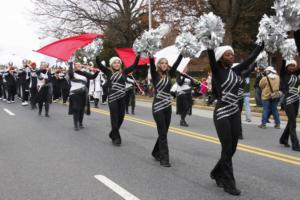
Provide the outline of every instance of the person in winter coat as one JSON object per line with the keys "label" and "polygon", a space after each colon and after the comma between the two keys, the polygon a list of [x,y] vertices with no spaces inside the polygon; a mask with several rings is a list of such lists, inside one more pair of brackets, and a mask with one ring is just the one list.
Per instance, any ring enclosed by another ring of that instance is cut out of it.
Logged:
{"label": "person in winter coat", "polygon": [[265,69],[265,73],[263,78],[260,80],[259,85],[262,91],[261,97],[263,106],[262,120],[260,125],[257,127],[265,129],[269,116],[270,111],[274,117],[275,123],[275,128],[278,129],[280,128],[280,117],[277,108],[278,103],[279,99],[273,99],[271,96],[272,91],[274,92],[278,92],[279,90],[280,82],[280,78],[277,74],[276,70],[272,67],[270,66]]}

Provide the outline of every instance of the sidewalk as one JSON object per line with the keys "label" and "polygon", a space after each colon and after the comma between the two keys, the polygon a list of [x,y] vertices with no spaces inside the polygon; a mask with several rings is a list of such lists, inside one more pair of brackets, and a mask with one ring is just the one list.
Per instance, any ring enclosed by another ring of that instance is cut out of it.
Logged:
{"label": "sidewalk", "polygon": [[[197,110],[206,111],[211,111],[211,114],[214,109],[214,106],[210,106],[204,105],[204,104],[203,100],[202,100],[198,100],[194,101],[193,109],[193,113],[195,113],[194,110],[199,109]],[[258,126],[261,122],[261,119],[262,113],[257,111],[258,109],[261,110],[263,109],[259,108],[258,108],[254,105],[256,104],[251,104],[252,123],[253,125],[255,121]],[[152,103],[152,98],[150,97],[141,96],[137,95],[136,97],[137,101],[143,102],[147,102]],[[287,121],[287,117],[284,111],[280,111],[279,109],[280,118],[281,122],[285,122]],[[176,103],[173,99],[172,104],[175,110]],[[297,123],[300,123],[300,116],[298,116],[297,119]],[[244,116],[244,110],[243,112],[243,116],[242,120],[245,121]],[[199,101],[202,101],[203,104],[199,104],[202,103]],[[283,123],[280,124],[282,124],[281,127],[283,127]],[[270,121],[273,122],[273,120]],[[211,116],[212,118],[212,113]],[[246,121],[245,123],[247,123]],[[271,124],[273,124],[272,122]],[[272,120],[272,117],[271,118]]]}

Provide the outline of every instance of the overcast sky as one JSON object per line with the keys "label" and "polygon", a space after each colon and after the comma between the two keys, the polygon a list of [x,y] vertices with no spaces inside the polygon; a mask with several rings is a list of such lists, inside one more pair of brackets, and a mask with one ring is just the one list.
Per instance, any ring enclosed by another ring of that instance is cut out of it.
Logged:
{"label": "overcast sky", "polygon": [[[38,29],[38,25],[32,22],[32,17],[29,12],[29,11],[33,6],[30,0],[0,0],[0,30],[1,28],[0,37],[0,63],[6,62],[15,54],[14,58],[25,58],[37,61],[38,62],[42,59],[49,60],[39,54],[31,51],[36,50],[40,48],[46,41],[39,41]],[[21,61],[17,60],[16,63]]]}

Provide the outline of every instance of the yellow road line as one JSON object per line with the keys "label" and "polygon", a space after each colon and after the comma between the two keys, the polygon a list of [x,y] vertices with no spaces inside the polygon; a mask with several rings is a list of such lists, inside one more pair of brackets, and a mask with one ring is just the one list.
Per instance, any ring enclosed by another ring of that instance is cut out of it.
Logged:
{"label": "yellow road line", "polygon": [[[293,156],[276,152],[256,147],[243,144],[238,144],[238,145],[237,149],[246,152],[258,155],[280,161],[300,166],[300,157]],[[188,137],[200,140],[205,141],[216,144],[220,144],[219,139],[215,137],[191,131],[181,129],[173,127],[169,127],[169,132]],[[151,127],[156,128],[156,124],[153,122],[133,117],[127,116],[126,115],[125,120],[139,124],[140,124]],[[107,111],[99,109],[90,109],[94,112],[106,115],[110,115],[111,114]]]}

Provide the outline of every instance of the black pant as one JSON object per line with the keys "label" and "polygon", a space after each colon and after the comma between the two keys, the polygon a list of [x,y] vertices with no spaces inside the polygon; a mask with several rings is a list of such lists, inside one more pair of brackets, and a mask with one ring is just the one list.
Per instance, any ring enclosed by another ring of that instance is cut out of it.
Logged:
{"label": "black pant", "polygon": [[74,126],[76,128],[78,128],[78,125],[82,126],[83,122],[84,114],[84,108],[81,109],[73,112],[73,116]]}
{"label": "black pant", "polygon": [[170,125],[171,119],[172,110],[171,106],[170,106],[166,108],[153,114],[153,116],[157,126],[158,136],[158,138],[155,145],[153,150],[152,153],[153,156],[158,157],[163,161],[169,162],[169,153],[167,137],[168,131]]}
{"label": "black pant", "polygon": [[299,101],[297,101],[293,103],[288,105],[285,105],[285,111],[288,118],[288,122],[280,139],[280,142],[285,144],[288,143],[289,136],[290,136],[292,144],[292,148],[297,148],[299,147],[299,143],[298,138],[296,132],[296,120],[298,113],[299,105]]}
{"label": "black pant", "polygon": [[63,103],[66,103],[68,99],[69,93],[69,88],[65,87],[67,88],[62,88],[62,91]]}
{"label": "black pant", "polygon": [[23,102],[27,101],[28,103],[29,98],[28,100],[29,94],[29,83],[22,83],[21,88],[22,86],[22,102]]}
{"label": "black pant", "polygon": [[8,96],[7,100],[9,101],[13,101],[16,99],[14,99],[16,92],[16,85],[7,85],[7,90]]}
{"label": "black pant", "polygon": [[22,98],[22,87],[21,89],[22,85],[18,80],[16,88],[16,92],[18,96],[18,97]]}
{"label": "black pant", "polygon": [[193,101],[192,103],[192,95],[191,93],[187,93],[185,94],[178,95],[176,100],[177,112],[176,114],[179,114],[181,116],[181,120],[184,121],[185,121],[185,119],[188,114],[191,115]]}
{"label": "black pant", "polygon": [[[238,103],[239,105],[240,116],[240,120],[241,122],[242,114],[243,106],[244,102],[243,98],[241,99],[240,99]],[[242,123],[240,123],[239,137],[243,137]]]}
{"label": "black pant", "polygon": [[109,103],[110,116],[111,124],[112,129],[109,135],[112,140],[121,139],[121,137],[119,131],[120,128],[124,120],[125,112],[125,100],[126,99],[123,98],[119,99]]}
{"label": "black pant", "polygon": [[210,105],[214,103],[215,99],[215,97],[213,93],[211,92],[209,92],[207,93],[208,97],[207,105]]}
{"label": "black pant", "polygon": [[4,97],[3,96],[3,85],[0,85],[0,98]]}
{"label": "black pant", "polygon": [[44,103],[45,105],[45,113],[46,115],[49,114],[49,100],[44,100],[46,101],[39,101],[38,104],[39,109],[39,113],[42,113],[42,109]]}
{"label": "black pant", "polygon": [[133,87],[132,89],[131,89],[127,91],[126,92],[125,100],[126,104],[126,112],[128,112],[128,108],[130,103],[132,113],[134,112],[135,108],[135,92]]}
{"label": "black pant", "polygon": [[235,113],[234,115],[217,120],[216,121],[216,116],[214,111],[214,122],[216,129],[222,148],[221,157],[214,168],[211,172],[211,176],[223,183],[224,187],[235,188],[235,180],[233,172],[232,158],[236,150],[237,145],[238,141],[238,138],[240,131],[241,118],[239,113]]}
{"label": "black pant", "polygon": [[3,84],[3,88],[2,86],[3,90],[3,99],[7,99],[7,88],[6,84]]}
{"label": "black pant", "polygon": [[37,93],[38,92],[37,87],[31,87],[30,90],[30,97],[31,95],[30,99],[32,107],[35,107],[36,103],[36,99]]}
{"label": "black pant", "polygon": [[59,85],[53,85],[53,98],[54,100],[58,100],[61,96],[61,87],[60,89]]}

